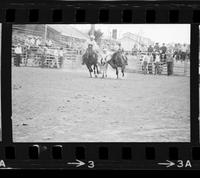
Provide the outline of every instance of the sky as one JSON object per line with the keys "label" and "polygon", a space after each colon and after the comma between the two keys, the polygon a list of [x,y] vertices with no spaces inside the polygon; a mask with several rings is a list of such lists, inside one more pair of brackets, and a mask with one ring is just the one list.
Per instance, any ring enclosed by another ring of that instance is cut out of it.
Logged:
{"label": "sky", "polygon": [[[95,27],[96,30],[100,29],[104,34],[104,37],[108,37],[112,29],[117,29],[118,33],[118,38],[121,38],[123,33],[130,32],[134,34],[135,34],[150,38],[152,41],[162,43],[185,43],[190,44],[190,25],[186,24],[96,24]],[[79,25],[70,25],[72,26],[83,32],[87,32],[90,28],[91,24],[81,24]]]}

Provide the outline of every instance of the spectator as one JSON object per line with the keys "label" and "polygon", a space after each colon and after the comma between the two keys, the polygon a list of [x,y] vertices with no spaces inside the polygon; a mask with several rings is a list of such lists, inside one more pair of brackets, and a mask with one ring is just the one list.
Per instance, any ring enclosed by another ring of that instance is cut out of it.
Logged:
{"label": "spectator", "polygon": [[143,62],[143,66],[142,64],[143,69],[143,73],[146,74],[147,74],[147,69],[149,58],[149,56],[148,55],[144,55]]}
{"label": "spectator", "polygon": [[162,62],[166,61],[166,57],[167,47],[166,48],[165,43],[163,43],[162,47],[160,49],[161,53],[160,51],[161,59]]}
{"label": "spectator", "polygon": [[154,50],[154,52],[160,52],[160,50],[159,43],[155,43]]}
{"label": "spectator", "polygon": [[137,55],[137,46],[136,43],[132,49],[132,55]]}
{"label": "spectator", "polygon": [[151,54],[152,54],[154,49],[153,48],[150,44],[148,48],[148,53]]}
{"label": "spectator", "polygon": [[155,43],[153,50],[153,58],[155,62],[156,56],[157,51],[159,54],[160,50],[159,43],[157,43],[159,42]]}
{"label": "spectator", "polygon": [[173,55],[169,53],[167,55],[167,74],[168,76],[173,74]]}
{"label": "spectator", "polygon": [[179,43],[177,44],[178,50],[178,59],[181,60],[182,63],[181,52],[182,54],[181,44]]}
{"label": "spectator", "polygon": [[155,55],[155,70],[154,74],[157,75],[155,74],[160,74],[160,65],[159,67],[160,61],[160,57],[159,52],[156,52]]}
{"label": "spectator", "polygon": [[19,67],[21,62],[22,48],[20,44],[18,43],[16,48],[15,49],[16,58],[15,65]]}
{"label": "spectator", "polygon": [[59,51],[59,55],[58,53],[59,57],[59,64],[60,66],[58,67],[62,68],[63,66],[64,56],[63,52],[63,48],[61,47]]}
{"label": "spectator", "polygon": [[181,49],[181,58],[184,62],[186,58],[187,48],[186,43],[185,45],[184,43]]}
{"label": "spectator", "polygon": [[25,44],[26,46],[30,46],[30,43],[29,38],[26,38],[25,40]]}
{"label": "spectator", "polygon": [[176,60],[177,62],[179,60],[179,56],[178,51],[179,51],[178,46],[178,44],[176,44],[174,45],[173,56]]}
{"label": "spectator", "polygon": [[36,39],[36,46],[40,46],[41,45],[41,41],[39,37]]}
{"label": "spectator", "polygon": [[56,68],[59,68],[58,61],[59,56],[58,51],[56,48],[54,51],[54,64],[53,64],[55,68],[56,65]]}
{"label": "spectator", "polygon": [[30,45],[33,46],[34,46],[35,42],[34,38],[32,37],[28,38],[30,39]]}

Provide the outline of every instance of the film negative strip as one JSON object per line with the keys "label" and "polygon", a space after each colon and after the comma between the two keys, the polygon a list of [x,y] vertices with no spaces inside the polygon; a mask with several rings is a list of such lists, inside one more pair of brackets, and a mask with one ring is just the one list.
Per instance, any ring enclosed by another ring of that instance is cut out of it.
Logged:
{"label": "film negative strip", "polygon": [[200,2],[196,1],[77,1],[49,1],[37,2],[29,1],[23,2],[1,1],[0,5],[1,69],[1,82],[0,169],[77,169],[104,169],[137,170],[145,169],[192,170],[200,169],[199,104],[199,58]]}

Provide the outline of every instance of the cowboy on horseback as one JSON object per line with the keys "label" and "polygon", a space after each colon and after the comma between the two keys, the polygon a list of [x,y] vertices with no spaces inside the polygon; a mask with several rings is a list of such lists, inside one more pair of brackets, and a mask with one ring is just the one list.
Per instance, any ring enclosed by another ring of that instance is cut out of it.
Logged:
{"label": "cowboy on horseback", "polygon": [[91,35],[89,40],[87,41],[86,42],[87,47],[85,48],[87,48],[85,54],[87,55],[92,53],[92,54],[97,56],[98,59],[103,57],[102,56],[103,53],[99,46],[97,44],[95,40],[95,36],[93,35]]}
{"label": "cowboy on horseback", "polygon": [[127,57],[125,56],[123,48],[121,47],[121,43],[118,44],[118,49],[116,53],[117,53],[122,56],[123,60],[127,63]]}
{"label": "cowboy on horseback", "polygon": [[99,75],[98,65],[96,65],[100,62],[98,61],[100,56],[99,57],[98,51],[99,53],[98,46],[94,40],[94,36],[90,36],[90,40],[88,41],[87,42],[87,46],[86,51],[82,57],[82,65],[86,64],[87,67],[90,73],[90,77],[92,77],[92,73],[94,70],[94,74],[96,78],[98,73]]}
{"label": "cowboy on horseback", "polygon": [[89,43],[91,44],[88,44],[88,48],[87,48],[85,53],[88,58],[89,56],[90,55],[95,58],[96,56],[97,58],[97,54],[93,48],[93,44]]}

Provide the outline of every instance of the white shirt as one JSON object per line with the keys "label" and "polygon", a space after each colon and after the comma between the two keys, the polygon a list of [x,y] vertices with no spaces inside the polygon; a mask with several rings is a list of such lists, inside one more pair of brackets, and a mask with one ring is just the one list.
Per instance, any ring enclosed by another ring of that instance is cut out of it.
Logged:
{"label": "white shirt", "polygon": [[59,50],[59,56],[62,57],[63,57],[63,51],[61,50]]}
{"label": "white shirt", "polygon": [[15,49],[15,53],[18,54],[22,54],[22,48],[20,47],[16,47]]}
{"label": "white shirt", "polygon": [[145,55],[143,59],[143,61],[148,62],[149,59],[147,55]]}
{"label": "white shirt", "polygon": [[160,62],[160,56],[158,55],[156,55],[155,62]]}

